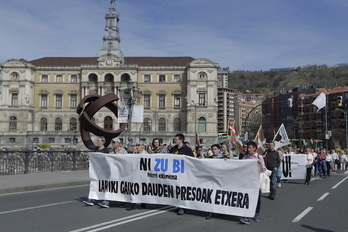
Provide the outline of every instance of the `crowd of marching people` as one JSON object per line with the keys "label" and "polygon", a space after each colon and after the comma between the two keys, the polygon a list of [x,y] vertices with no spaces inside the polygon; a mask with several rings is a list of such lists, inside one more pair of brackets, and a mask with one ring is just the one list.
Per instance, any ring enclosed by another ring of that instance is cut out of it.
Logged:
{"label": "crowd of marching people", "polygon": [[[129,153],[140,154],[168,153],[170,154],[185,155],[202,159],[257,159],[260,165],[260,174],[267,170],[269,173],[269,194],[268,198],[275,201],[277,189],[281,187],[282,180],[281,177],[282,175],[281,164],[284,154],[306,154],[306,176],[304,184],[309,185],[312,177],[318,174],[320,180],[327,178],[332,171],[346,171],[348,163],[347,151],[326,150],[325,148],[318,148],[314,149],[308,148],[300,148],[293,150],[287,146],[286,149],[279,148],[275,151],[275,144],[270,142],[267,149],[261,154],[257,153],[258,145],[254,142],[249,142],[244,145],[244,150],[239,154],[234,153],[229,142],[226,143],[214,144],[208,147],[197,146],[191,147],[189,143],[185,142],[185,136],[182,134],[176,134],[172,144],[167,145],[161,143],[160,139],[156,138],[150,144],[146,144],[142,141],[138,142],[131,151],[123,148],[120,140],[116,138],[112,140],[112,151],[104,146],[105,138],[99,137],[97,141],[97,147],[96,152],[110,153],[115,154],[125,154]],[[261,191],[260,190],[255,214],[252,219],[256,222],[260,220]],[[121,203],[120,207],[127,207],[127,210],[133,210],[137,208],[146,208],[145,203],[138,206],[133,203]],[[104,208],[109,208],[109,201],[105,200],[97,204]],[[241,217],[240,222],[245,224],[249,224],[251,218]],[[86,205],[93,206],[95,202],[90,199],[83,201]],[[181,215],[185,214],[185,209],[179,207],[176,214]],[[206,219],[210,219],[214,216],[210,212]]]}

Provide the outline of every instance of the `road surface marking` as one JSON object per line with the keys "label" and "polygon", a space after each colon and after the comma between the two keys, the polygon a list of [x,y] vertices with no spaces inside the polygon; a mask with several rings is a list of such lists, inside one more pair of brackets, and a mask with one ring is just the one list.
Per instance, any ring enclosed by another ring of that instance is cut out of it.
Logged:
{"label": "road surface marking", "polygon": [[292,222],[296,223],[297,222],[298,222],[307,214],[313,209],[313,207],[309,207],[305,210],[295,218]]}
{"label": "road surface marking", "polygon": [[60,205],[72,203],[77,202],[75,201],[65,201],[67,202],[62,202],[50,204],[38,206],[25,208],[21,209],[6,211],[0,212],[0,215],[12,213],[24,211],[36,209],[48,207]]}
{"label": "road surface marking", "polygon": [[345,181],[348,177],[348,176],[346,177],[334,186],[331,188],[334,189],[336,188]]}
{"label": "road surface marking", "polygon": [[[158,209],[145,212],[125,217],[110,221],[102,223],[87,227],[71,231],[69,232],[78,232],[87,231],[91,232],[103,230],[127,223],[145,218],[159,214],[165,213],[168,211],[175,209],[176,207],[171,206],[167,206]],[[90,230],[93,229],[95,230]]]}
{"label": "road surface marking", "polygon": [[329,192],[327,192],[321,196],[317,201],[322,201],[325,197],[329,195]]}

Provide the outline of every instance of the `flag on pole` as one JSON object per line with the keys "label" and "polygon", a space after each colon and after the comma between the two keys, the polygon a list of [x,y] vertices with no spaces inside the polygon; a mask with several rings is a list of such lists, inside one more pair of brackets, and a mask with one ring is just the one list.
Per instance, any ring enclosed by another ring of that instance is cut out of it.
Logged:
{"label": "flag on pole", "polygon": [[238,155],[243,152],[244,148],[243,150],[243,142],[239,139],[241,138],[237,137],[235,145],[235,154]]}
{"label": "flag on pole", "polygon": [[200,142],[198,132],[196,132],[196,133],[195,137],[196,135],[195,140],[195,144],[196,146],[200,146]]}
{"label": "flag on pole", "polygon": [[235,124],[232,124],[229,120],[228,123],[228,135],[233,143],[236,143],[237,139],[237,136],[236,131],[234,125]]}
{"label": "flag on pole", "polygon": [[258,147],[257,148],[257,153],[261,155],[263,154],[266,149],[265,145],[266,143],[266,141],[263,130],[262,125],[259,128],[259,129],[254,140]]}
{"label": "flag on pole", "polygon": [[323,89],[320,93],[318,97],[314,100],[312,104],[313,104],[318,107],[317,111],[318,113],[318,111],[326,106],[326,98],[327,90],[325,89]]}
{"label": "flag on pole", "polygon": [[275,144],[275,150],[276,150],[281,147],[291,144],[291,143],[288,137],[284,124],[281,124],[281,125],[273,140]]}

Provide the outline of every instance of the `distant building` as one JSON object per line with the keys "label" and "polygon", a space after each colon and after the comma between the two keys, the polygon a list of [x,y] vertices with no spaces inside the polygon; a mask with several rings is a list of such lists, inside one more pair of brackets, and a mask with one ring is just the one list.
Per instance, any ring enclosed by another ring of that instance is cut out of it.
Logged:
{"label": "distant building", "polygon": [[[340,140],[340,144],[343,144],[345,139],[345,122],[344,113],[341,111],[348,109],[348,86],[344,87],[338,87],[334,89],[329,89],[327,95],[327,109],[324,108],[318,111],[316,106],[312,104],[319,94],[321,89],[309,88],[303,86],[285,92],[285,91],[280,92],[267,96],[267,98],[262,104],[262,109],[264,130],[266,138],[271,140],[282,123],[284,124],[290,139],[312,141],[321,141],[325,139],[326,127],[330,137],[335,139],[336,141]],[[345,104],[340,109],[337,104],[337,96],[342,96]],[[327,125],[325,115],[327,111]]]}

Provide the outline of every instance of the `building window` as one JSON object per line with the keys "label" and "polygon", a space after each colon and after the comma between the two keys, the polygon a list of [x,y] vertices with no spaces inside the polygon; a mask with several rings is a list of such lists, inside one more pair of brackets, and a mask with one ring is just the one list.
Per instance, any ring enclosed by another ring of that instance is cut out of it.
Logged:
{"label": "building window", "polygon": [[62,131],[62,119],[59,117],[55,119],[55,131]]}
{"label": "building window", "polygon": [[202,79],[206,78],[206,74],[202,72],[200,73],[199,74],[199,78]]}
{"label": "building window", "polygon": [[62,95],[60,94],[56,94],[56,108],[61,108],[62,106]]}
{"label": "building window", "polygon": [[159,108],[165,108],[165,94],[160,94],[159,97]]}
{"label": "building window", "polygon": [[49,138],[48,141],[50,143],[55,143],[55,138]]}
{"label": "building window", "polygon": [[16,143],[16,139],[14,138],[9,138],[9,143]]}
{"label": "building window", "polygon": [[61,75],[57,75],[56,78],[56,82],[60,83],[63,82],[63,76]]}
{"label": "building window", "polygon": [[149,94],[144,94],[144,108],[150,108],[150,103],[151,95]]}
{"label": "building window", "polygon": [[143,125],[144,131],[148,131],[147,132],[151,131],[151,120],[149,118],[145,118],[143,123],[145,123]]}
{"label": "building window", "polygon": [[19,78],[19,74],[16,72],[12,72],[14,73],[11,73],[10,77],[11,75],[11,79],[18,80]]}
{"label": "building window", "polygon": [[42,75],[41,80],[41,82],[46,82],[44,83],[48,82],[48,75]]}
{"label": "building window", "polygon": [[47,131],[47,118],[44,117],[40,119],[40,131]]}
{"label": "building window", "polygon": [[39,142],[39,138],[35,137],[34,139],[33,137],[33,144],[38,144]]}
{"label": "building window", "polygon": [[71,75],[71,82],[76,83],[77,81],[77,75]]}
{"label": "building window", "polygon": [[175,74],[173,80],[175,82],[181,82],[181,76],[177,74]]}
{"label": "building window", "polygon": [[165,76],[166,77],[167,76],[163,75],[159,75],[159,82],[165,82],[166,80]]}
{"label": "building window", "polygon": [[144,76],[144,82],[150,82],[151,80],[151,76],[147,74],[145,75]]}
{"label": "building window", "polygon": [[76,108],[77,104],[77,95],[75,94],[71,94],[70,97],[70,107],[75,108]]}
{"label": "building window", "polygon": [[206,132],[206,119],[204,117],[200,117],[198,120],[198,132]]}
{"label": "building window", "polygon": [[41,107],[46,108],[47,106],[47,104],[48,100],[47,102],[48,96],[46,95],[41,95]]}
{"label": "building window", "polygon": [[11,116],[10,118],[9,131],[16,131],[17,129],[17,118],[15,116]]}
{"label": "building window", "polygon": [[70,144],[71,142],[71,138],[64,138],[64,143],[66,144]]}
{"label": "building window", "polygon": [[177,132],[180,131],[181,131],[181,122],[180,118],[175,118],[174,121],[174,126],[173,130]]}
{"label": "building window", "polygon": [[161,131],[166,131],[166,122],[164,118],[160,118],[158,121],[158,130]]}
{"label": "building window", "polygon": [[174,95],[174,107],[176,108],[180,108],[181,106],[181,95]]}
{"label": "building window", "polygon": [[104,129],[114,130],[113,129],[113,119],[109,116],[108,116],[104,118]]}
{"label": "building window", "polygon": [[199,93],[199,105],[201,106],[205,106],[205,93]]}
{"label": "building window", "polygon": [[12,93],[11,105],[14,106],[18,106],[18,93]]}
{"label": "building window", "polygon": [[70,118],[70,126],[69,130],[72,131],[76,131],[77,129],[77,119],[75,117],[71,117],[73,118]]}

